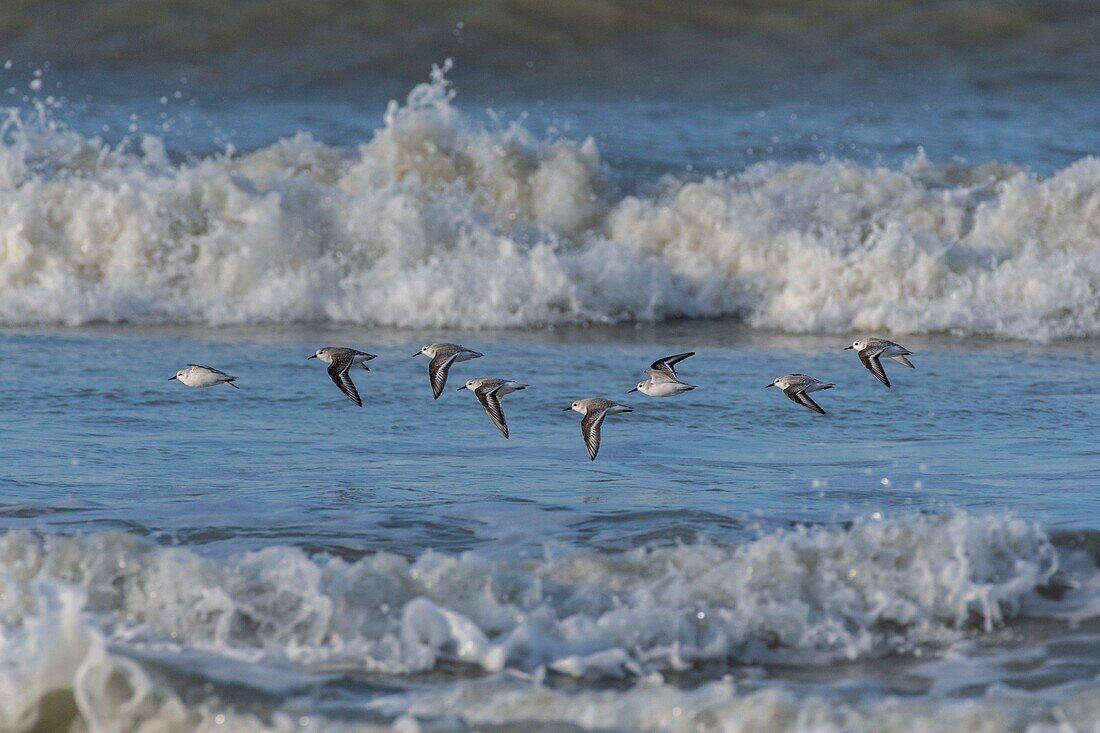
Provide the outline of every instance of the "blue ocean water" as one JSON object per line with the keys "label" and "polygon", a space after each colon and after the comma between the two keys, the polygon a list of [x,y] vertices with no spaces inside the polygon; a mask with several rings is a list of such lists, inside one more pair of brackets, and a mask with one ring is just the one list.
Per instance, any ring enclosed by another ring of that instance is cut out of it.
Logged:
{"label": "blue ocean water", "polygon": [[[1100,115],[1094,3],[997,2],[533,4],[524,1],[349,5],[327,2],[150,5],[116,0],[45,14],[40,3],[9,3],[0,21],[0,329],[0,733],[11,731],[1020,731],[1092,731],[1100,718],[1100,516],[1095,498],[1097,401],[1090,388],[1100,345]],[[365,406],[347,401],[311,354],[322,345],[348,345],[379,355],[354,377]],[[888,336],[914,351],[915,370],[887,361],[888,390],[842,348],[861,335]],[[679,371],[697,390],[666,400],[628,392],[656,357],[695,350]],[[571,401],[596,395],[634,407],[605,421],[599,459],[589,462]],[[420,345],[455,340],[486,355],[454,366],[444,395],[433,401]],[[529,384],[503,400],[512,438],[504,440],[462,382],[483,375]],[[816,415],[764,385],[791,371],[833,382]],[[189,389],[167,378],[192,361],[236,374],[239,388]]]}
{"label": "blue ocean water", "polygon": [[[215,553],[241,552],[280,542],[355,555],[384,548],[411,558],[429,550],[539,553],[543,543],[594,544],[611,549],[690,541],[732,542],[750,531],[808,523],[839,523],[874,512],[1010,512],[1039,521],[1051,531],[1100,525],[1088,480],[1097,454],[1090,433],[1093,400],[1071,386],[1098,356],[1093,341],[1032,348],[983,340],[912,337],[905,344],[919,354],[917,371],[887,363],[895,387],[882,387],[843,346],[850,338],[756,335],[730,321],[540,332],[458,332],[459,340],[487,356],[454,366],[448,391],[433,401],[424,358],[410,357],[432,334],[328,327],[229,330],[130,328],[10,333],[2,339],[3,360],[14,366],[33,354],[49,354],[59,370],[5,370],[5,527],[50,531],[134,531],[164,543],[196,543]],[[354,375],[366,405],[360,410],[338,391],[310,354],[330,341],[380,353],[370,372]],[[635,413],[608,418],[600,460],[588,463],[575,413],[561,413],[573,400],[600,395],[635,407]],[[701,389],[671,400],[626,393],[657,356],[698,349],[682,367],[683,378]],[[474,376],[502,376],[531,385],[504,400],[513,437],[503,440],[471,394],[456,389]],[[839,385],[818,398],[829,414],[823,418],[763,388],[775,375],[805,372]],[[240,389],[186,390],[167,378],[188,362],[209,363],[239,377]]]}

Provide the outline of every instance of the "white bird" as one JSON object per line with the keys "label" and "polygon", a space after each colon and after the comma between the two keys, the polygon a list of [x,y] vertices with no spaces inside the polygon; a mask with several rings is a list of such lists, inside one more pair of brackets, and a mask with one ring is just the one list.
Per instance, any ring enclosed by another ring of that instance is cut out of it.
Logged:
{"label": "white bird", "polygon": [[430,358],[428,369],[429,378],[435,399],[439,398],[445,386],[450,367],[455,363],[482,357],[481,353],[470,350],[460,345],[447,343],[426,344],[414,356],[425,355]]}
{"label": "white bird", "polygon": [[505,438],[509,439],[509,432],[500,399],[507,394],[524,389],[528,386],[514,381],[486,377],[468,380],[458,391],[467,389],[473,392],[481,403],[487,415]]}
{"label": "white bird", "polygon": [[168,381],[177,380],[189,387],[202,388],[225,384],[236,389],[240,389],[233,382],[238,378],[211,367],[198,364],[188,364],[187,368],[179,371]]}
{"label": "white bird", "polygon": [[865,367],[888,388],[892,387],[880,360],[884,358],[891,358],[911,368],[915,368],[914,364],[906,358],[913,353],[896,343],[880,338],[865,338],[854,341],[852,345],[848,346],[843,350],[856,350],[860,360]]}
{"label": "white bird", "polygon": [[595,460],[600,447],[601,439],[601,427],[605,417],[610,414],[632,412],[634,408],[601,398],[589,398],[576,401],[562,411],[574,411],[583,415],[581,423],[581,431],[591,461]]}
{"label": "white bird", "polygon": [[804,374],[791,374],[778,377],[770,384],[766,388],[774,386],[780,388],[787,397],[793,401],[819,413],[825,416],[826,412],[809,396],[809,393],[834,388],[833,384],[824,382]]}
{"label": "white bird", "polygon": [[362,408],[362,401],[353,382],[349,373],[351,368],[358,366],[365,370],[370,371],[365,362],[376,358],[376,355],[346,347],[321,347],[306,360],[317,358],[328,364],[328,374],[337,387],[353,402]]}
{"label": "white bird", "polygon": [[640,382],[629,393],[637,391],[652,397],[665,397],[674,396],[695,389],[695,386],[681,382],[675,370],[675,365],[687,358],[693,356],[696,352],[687,352],[661,358],[654,362],[645,372],[650,377],[647,381]]}

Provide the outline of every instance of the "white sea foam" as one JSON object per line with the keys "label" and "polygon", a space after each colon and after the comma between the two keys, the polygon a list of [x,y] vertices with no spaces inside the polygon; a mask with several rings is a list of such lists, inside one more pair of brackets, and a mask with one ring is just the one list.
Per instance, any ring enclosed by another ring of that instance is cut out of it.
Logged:
{"label": "white sea foam", "polygon": [[350,563],[281,546],[223,559],[204,558],[187,549],[153,547],[126,535],[108,533],[75,539],[7,533],[0,541],[5,590],[0,611],[13,627],[36,615],[34,599],[39,582],[72,582],[86,595],[85,608],[103,619],[112,640],[168,641],[247,660],[283,660],[310,665],[355,664],[365,670],[401,674],[429,671],[444,661],[488,670],[553,668],[571,674],[623,675],[678,669],[713,660],[807,662],[869,658],[947,644],[971,634],[991,631],[1019,612],[1058,569],[1057,555],[1040,529],[1021,520],[959,515],[858,522],[849,529],[800,529],[771,534],[737,546],[695,545],[607,554],[580,550],[561,557],[521,563],[494,561],[472,554],[453,556],[430,552],[413,561],[381,553]]}
{"label": "white sea foam", "polygon": [[329,148],[303,133],[249,154],[171,164],[157,137],[123,150],[11,113],[0,146],[0,324],[136,321],[224,324],[327,321],[414,327],[498,327],[697,316],[737,316],[757,327],[790,331],[960,332],[1037,340],[1100,335],[1100,160],[1087,158],[1047,179],[1005,166],[938,167],[919,154],[900,170],[864,167],[841,161],[783,166],[760,164],[729,178],[663,181],[651,195],[619,197],[608,191],[594,141],[539,140],[518,124],[484,127],[460,112],[441,69],[399,105],[392,103],[377,134],[356,149]]}
{"label": "white sea foam", "polygon": [[442,711],[466,724],[459,730],[476,730],[486,725],[515,726],[523,731],[559,725],[567,729],[681,733],[879,733],[883,731],[925,733],[972,731],[979,733],[1060,733],[1093,730],[1100,713],[1095,681],[1051,699],[1018,691],[998,690],[972,700],[929,700],[896,698],[855,704],[817,697],[801,697],[784,690],[743,691],[731,681],[713,682],[689,691],[659,682],[646,680],[626,691],[586,691],[565,693],[542,685],[502,684],[494,680],[486,683],[467,683],[428,693],[398,696],[378,702],[375,707],[422,720],[437,721]]}
{"label": "white sea foam", "polygon": [[[509,670],[536,678],[547,671],[579,677],[619,677],[633,680],[631,693],[593,690],[566,696],[537,685],[515,688],[506,675],[487,688],[472,680],[379,702],[379,711],[424,716],[443,705],[469,723],[518,722],[520,716],[601,728],[692,730],[689,719],[673,725],[667,715],[679,707],[709,730],[737,730],[748,710],[760,711],[762,730],[876,730],[874,721],[903,720],[909,707],[848,708],[778,693],[748,694],[722,681],[686,693],[658,682],[661,675],[702,663],[739,664],[761,661],[807,664],[936,650],[993,631],[1017,616],[1071,616],[1079,621],[1096,617],[1095,565],[1077,556],[1072,573],[1085,596],[1055,602],[1036,593],[1059,572],[1059,555],[1039,528],[1015,518],[953,516],[858,521],[850,527],[808,528],[776,532],[736,546],[695,545],[607,554],[583,550],[527,561],[493,561],[474,555],[425,554],[414,561],[382,553],[351,563],[282,546],[223,558],[201,556],[183,547],[159,547],[117,532],[66,539],[13,531],[0,536],[0,730],[26,730],[44,714],[75,717],[92,730],[213,730],[218,715],[230,715],[235,730],[263,729],[263,723],[214,704],[184,704],[168,680],[118,651],[192,652],[245,664],[328,672],[375,672],[411,676],[447,665],[464,676]],[[999,707],[978,701],[934,712],[942,721],[1001,720]],[[269,725],[292,731],[307,712],[289,702]],[[331,722],[318,718],[310,724],[320,731]]]}

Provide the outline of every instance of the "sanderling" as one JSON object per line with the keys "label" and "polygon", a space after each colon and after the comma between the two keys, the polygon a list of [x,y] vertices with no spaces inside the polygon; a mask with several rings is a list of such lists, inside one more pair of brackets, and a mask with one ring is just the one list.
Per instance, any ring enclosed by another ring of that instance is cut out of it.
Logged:
{"label": "sanderling", "polygon": [[350,376],[349,372],[352,367],[358,366],[365,370],[370,371],[365,362],[376,358],[376,355],[346,347],[322,347],[306,359],[312,359],[316,358],[328,364],[328,374],[337,387],[351,400],[361,407],[362,401]]}
{"label": "sanderling", "polygon": [[675,365],[687,358],[693,356],[696,352],[687,352],[661,358],[654,362],[645,372],[651,378],[640,383],[627,393],[638,391],[652,397],[665,397],[674,396],[695,389],[695,386],[684,383],[679,380],[675,370]]}
{"label": "sanderling", "polygon": [[426,344],[413,356],[424,355],[430,357],[428,369],[429,377],[435,399],[439,398],[445,386],[450,368],[452,364],[482,357],[481,353],[470,350],[460,345],[447,343]]}
{"label": "sanderling", "polygon": [[587,450],[591,460],[595,460],[600,447],[601,439],[601,428],[604,418],[609,414],[632,412],[633,408],[602,398],[588,398],[576,401],[562,411],[575,411],[583,415],[581,423],[581,430]]}
{"label": "sanderling", "polygon": [[514,381],[488,377],[469,379],[459,390],[468,389],[474,393],[481,403],[487,415],[505,438],[509,438],[509,432],[500,399],[507,394],[524,389],[528,386]]}
{"label": "sanderling", "polygon": [[916,368],[906,357],[913,353],[898,344],[884,339],[876,338],[867,338],[857,340],[843,350],[856,350],[860,360],[867,369],[887,387],[892,387],[881,364],[881,358],[891,358],[911,368]]}
{"label": "sanderling", "polygon": [[233,383],[238,377],[229,375],[217,369],[208,366],[197,364],[188,364],[187,368],[179,371],[168,381],[177,380],[189,387],[202,388],[225,384],[234,388],[240,389]]}
{"label": "sanderling", "polygon": [[833,384],[824,382],[804,374],[790,374],[778,377],[770,384],[766,388],[774,386],[779,387],[787,397],[794,401],[825,416],[825,412],[807,393],[834,388]]}

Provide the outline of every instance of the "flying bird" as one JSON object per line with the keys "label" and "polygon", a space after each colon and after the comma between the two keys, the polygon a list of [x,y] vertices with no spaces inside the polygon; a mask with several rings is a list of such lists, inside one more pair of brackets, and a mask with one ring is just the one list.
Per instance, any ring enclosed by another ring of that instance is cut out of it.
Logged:
{"label": "flying bird", "polygon": [[353,402],[362,408],[362,402],[355,385],[350,375],[350,369],[357,366],[367,371],[371,371],[365,362],[376,358],[376,355],[346,347],[322,347],[306,359],[319,359],[328,365],[328,374],[337,387]]}
{"label": "flying bird", "polygon": [[656,398],[674,396],[697,388],[680,381],[675,370],[675,365],[695,354],[695,352],[687,352],[661,358],[651,364],[644,372],[650,376],[648,380],[638,383],[635,388],[631,389],[628,393],[639,391],[648,396]]}
{"label": "flying bird", "polygon": [[854,341],[852,345],[848,346],[843,350],[856,350],[860,360],[865,367],[889,389],[891,384],[881,363],[881,358],[891,358],[911,368],[915,368],[914,364],[906,358],[913,353],[896,343],[881,338],[866,338]]}
{"label": "flying bird", "polygon": [[573,402],[569,407],[563,409],[563,412],[572,410],[583,415],[581,423],[581,431],[590,459],[594,461],[599,451],[601,440],[601,427],[606,415],[613,414],[632,412],[634,408],[601,398],[589,398]]}
{"label": "flying bird", "polygon": [[482,357],[481,353],[468,349],[460,345],[447,343],[435,343],[423,346],[414,356],[425,355],[430,358],[428,369],[430,383],[432,387],[434,398],[438,399],[442,393],[447,381],[449,370],[454,363],[466,361]]}
{"label": "flying bird", "polygon": [[196,388],[204,388],[224,384],[234,388],[239,389],[234,383],[237,378],[212,367],[198,364],[188,364],[187,368],[179,371],[173,376],[168,381],[177,380],[189,387]]}
{"label": "flying bird", "polygon": [[809,393],[834,388],[833,384],[824,382],[804,374],[790,374],[778,377],[770,384],[765,387],[779,387],[789,399],[823,415],[827,414],[809,395]]}
{"label": "flying bird", "polygon": [[468,380],[459,390],[468,389],[474,393],[480,402],[489,418],[505,438],[509,439],[509,431],[503,411],[501,401],[504,395],[524,389],[528,386],[514,381],[485,377]]}

